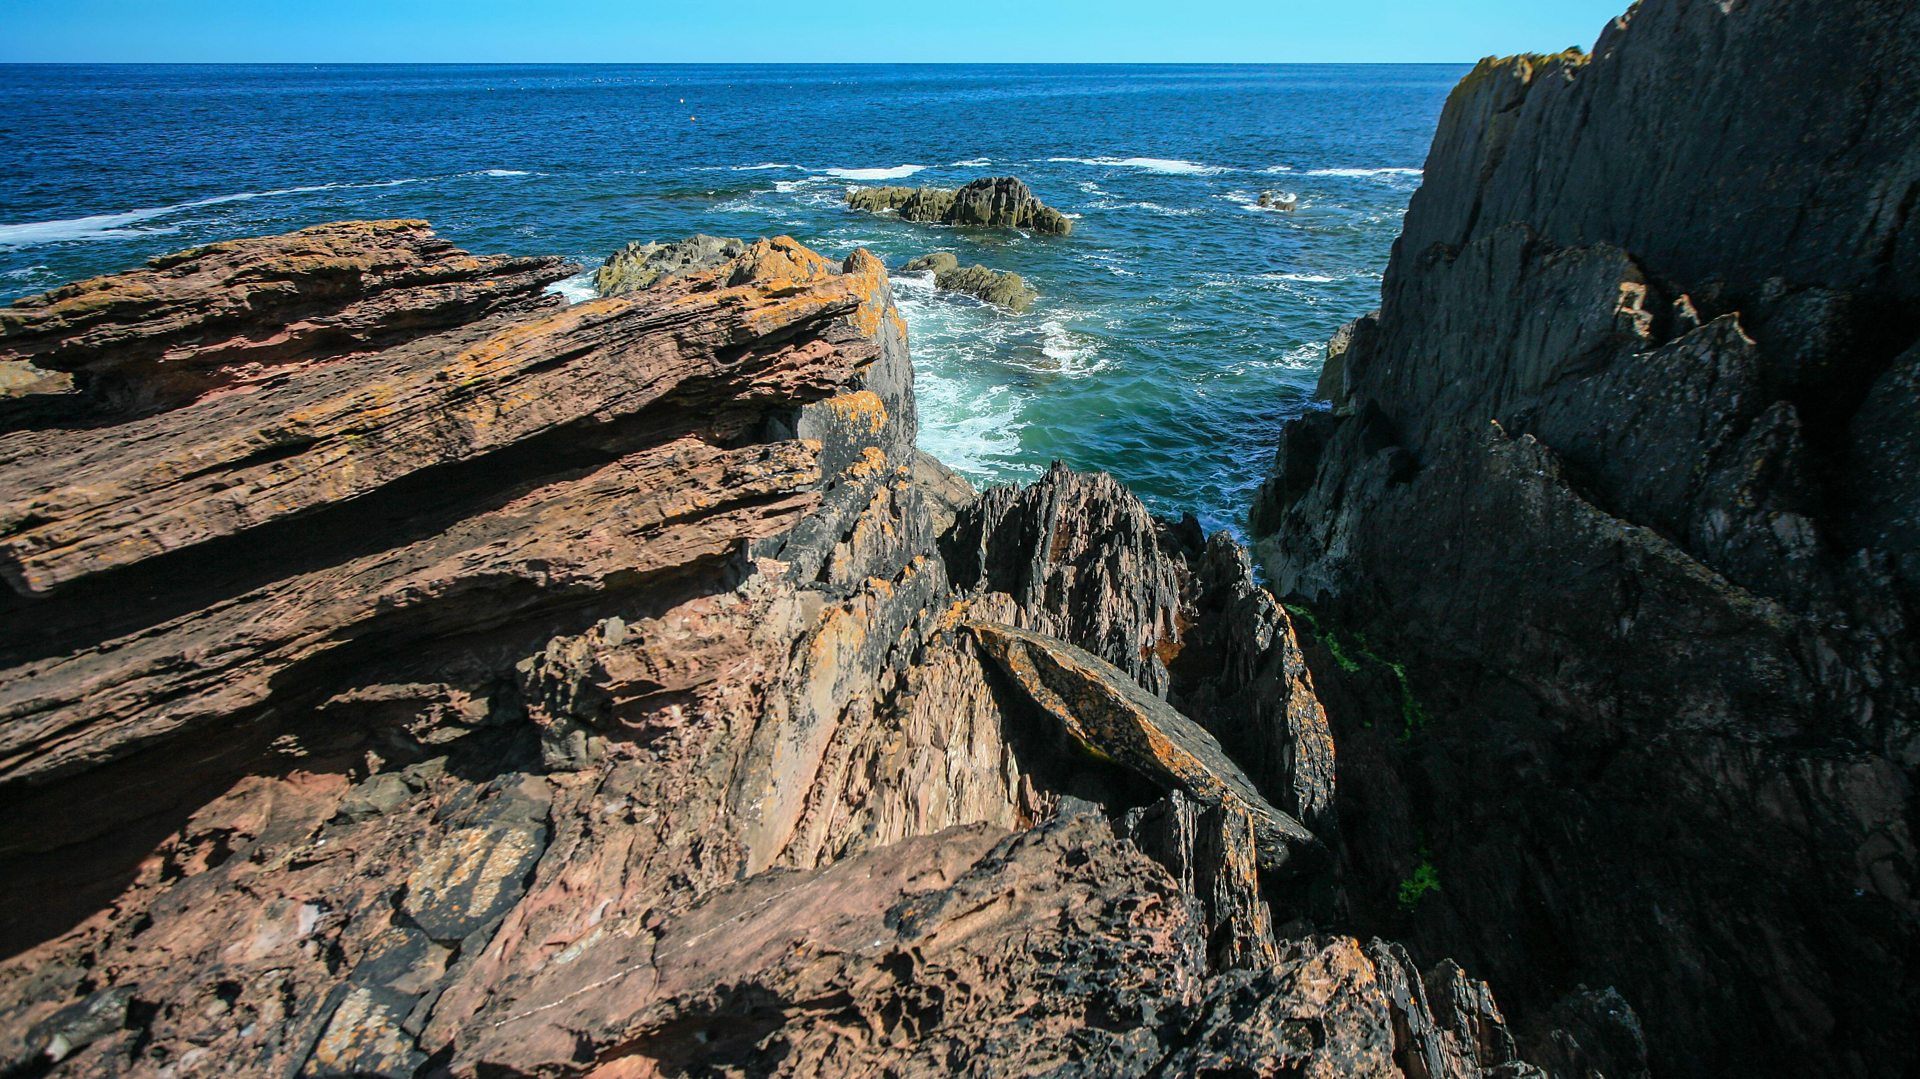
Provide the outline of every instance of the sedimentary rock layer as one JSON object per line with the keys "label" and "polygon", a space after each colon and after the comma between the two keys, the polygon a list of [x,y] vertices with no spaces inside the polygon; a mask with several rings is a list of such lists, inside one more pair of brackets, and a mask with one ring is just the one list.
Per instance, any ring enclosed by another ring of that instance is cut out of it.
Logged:
{"label": "sedimentary rock layer", "polygon": [[[1429,951],[1460,955],[1531,1015],[1585,986],[1614,984],[1641,1014],[1662,1072],[1892,1075],[1915,1067],[1916,862],[1914,780],[1920,761],[1920,662],[1913,619],[1920,602],[1915,354],[1920,330],[1920,232],[1911,213],[1920,185],[1920,8],[1860,0],[1645,0],[1606,29],[1593,53],[1482,62],[1451,96],[1384,284],[1381,310],[1337,339],[1322,387],[1334,407],[1289,427],[1254,523],[1276,585],[1307,600],[1322,622],[1317,673],[1343,749],[1340,820],[1351,902],[1370,924],[1401,924]],[[1442,885],[1408,916],[1393,909],[1394,882],[1423,864]]]}
{"label": "sedimentary rock layer", "polygon": [[[249,348],[198,356],[189,385],[101,346],[87,362],[119,380],[80,427],[63,410],[24,408],[0,445],[0,550],[11,586],[0,664],[0,1070],[9,1074],[156,1075],[1159,1075],[1242,1069],[1320,1076],[1529,1074],[1486,987],[1444,964],[1423,979],[1398,947],[1312,932],[1305,902],[1327,862],[1312,828],[1331,827],[1332,747],[1291,625],[1230,540],[1160,523],[1111,478],[1054,470],[1040,484],[981,495],[916,449],[911,365],[884,269],[864,251],[834,265],[787,239],[753,242],[712,267],[681,266],[638,291],[564,308],[534,297],[524,262],[456,253],[416,225],[345,225],[206,249],[261,281],[293,276],[314,243],[334,262],[384,264],[394,245],[477,270],[459,289],[526,298],[449,320],[438,291],[404,291],[374,272],[328,296],[336,311],[382,306],[399,339],[321,337],[268,317],[261,333],[310,335],[297,360],[262,378]],[[181,343],[170,327],[212,325],[233,301],[231,278],[209,270],[154,307],[60,325],[32,315],[59,302],[34,299],[0,325],[0,347],[38,358],[87,354],[81,341]],[[997,663],[986,640],[1013,641],[1073,689],[1042,701]],[[148,269],[84,286],[105,297],[156,287]],[[1272,738],[1286,745],[1235,762],[1229,750]]]}

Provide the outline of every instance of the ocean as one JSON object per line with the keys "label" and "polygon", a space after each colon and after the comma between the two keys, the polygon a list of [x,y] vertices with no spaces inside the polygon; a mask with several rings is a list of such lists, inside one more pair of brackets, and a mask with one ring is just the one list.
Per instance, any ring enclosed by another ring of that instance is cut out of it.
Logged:
{"label": "ocean", "polygon": [[[835,258],[864,245],[893,265],[936,249],[1023,276],[1040,297],[1024,316],[932,290],[930,278],[895,275],[896,296],[909,327],[922,419],[921,445],[982,485],[1030,480],[1054,460],[1118,476],[1160,513],[1195,512],[1207,528],[1240,528],[1285,421],[1307,409],[1327,338],[1344,322],[1377,306],[1379,283],[1445,97],[1466,66],[301,66],[0,66],[0,138],[10,166],[0,172],[0,303],[200,243],[348,218],[420,217],[474,252],[567,255],[590,269],[629,240],[788,234]],[[1076,222],[1069,239],[931,227],[847,210],[846,187],[879,183],[949,186],[992,175],[1015,175]],[[1261,190],[1297,193],[1297,212],[1260,209]]]}

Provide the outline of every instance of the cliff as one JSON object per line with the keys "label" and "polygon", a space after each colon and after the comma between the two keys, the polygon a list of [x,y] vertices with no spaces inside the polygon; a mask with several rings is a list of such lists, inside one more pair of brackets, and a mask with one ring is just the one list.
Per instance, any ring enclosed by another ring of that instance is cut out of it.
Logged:
{"label": "cliff", "polygon": [[[1362,924],[1395,925],[1426,954],[1454,954],[1488,977],[1510,1009],[1536,1018],[1592,1004],[1587,988],[1614,984],[1644,1019],[1656,1070],[1670,1074],[1891,1075],[1917,1066],[1915,771],[1920,762],[1920,470],[1920,224],[1920,7],[1863,0],[1642,0],[1585,54],[1483,61],[1451,96],[1383,285],[1381,309],[1341,334],[1322,385],[1333,408],[1289,426],[1253,521],[1276,590],[1301,598],[1321,626],[1307,651],[1343,753],[1338,807],[1350,915]],[[1401,913],[1377,898],[1419,865],[1441,886]]]}
{"label": "cliff", "polygon": [[0,558],[8,588],[0,659],[0,1070],[10,1075],[204,1075],[1285,1074],[1528,1075],[1486,986],[1446,963],[1422,977],[1397,945],[1313,932],[1308,916],[1331,866],[1333,745],[1293,627],[1230,539],[1156,521],[1114,480],[1057,469],[1032,487],[979,494],[916,449],[911,362],[883,267],[863,250],[835,264],[786,239],[756,241],[707,269],[674,256],[648,288],[567,307],[541,289],[575,267],[460,253],[417,222],[355,222],[203,248],[23,302],[0,316],[0,360],[69,375],[0,417]]}

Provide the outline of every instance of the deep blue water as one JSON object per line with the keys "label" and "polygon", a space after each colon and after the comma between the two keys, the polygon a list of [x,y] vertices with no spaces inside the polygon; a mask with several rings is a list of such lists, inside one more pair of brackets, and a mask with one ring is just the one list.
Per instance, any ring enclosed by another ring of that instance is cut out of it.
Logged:
{"label": "deep blue water", "polygon": [[[1379,279],[1445,97],[1465,66],[978,66],[528,66],[0,67],[0,302],[198,243],[352,217],[423,217],[472,251],[569,255],[591,266],[628,240],[787,233],[835,257],[864,244],[893,264],[937,248],[1023,275],[1042,295],[1032,312],[1016,317],[896,278],[919,373],[924,446],[982,483],[1031,478],[1053,459],[1117,474],[1161,512],[1195,509],[1209,528],[1237,524],[1269,464],[1279,425],[1305,408],[1326,339],[1341,323],[1377,305]],[[1022,176],[1046,202],[1078,217],[1071,239],[959,231],[852,213],[841,202],[849,183],[953,184],[1001,173]],[[1286,215],[1254,207],[1261,189],[1298,192],[1301,209]]]}

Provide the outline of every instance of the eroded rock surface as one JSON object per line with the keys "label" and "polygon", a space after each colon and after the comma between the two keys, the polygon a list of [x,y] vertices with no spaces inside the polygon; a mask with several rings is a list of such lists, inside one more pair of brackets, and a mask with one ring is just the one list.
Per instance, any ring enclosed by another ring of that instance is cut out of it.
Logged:
{"label": "eroded rock surface", "polygon": [[[0,350],[68,365],[98,400],[82,426],[58,410],[22,411],[0,442],[0,563],[8,583],[0,661],[0,1072],[36,1075],[1161,1075],[1243,1070],[1314,1075],[1528,1075],[1487,988],[1446,966],[1422,981],[1404,951],[1314,931],[1301,896],[1314,887],[1313,838],[1291,814],[1325,818],[1332,750],[1292,625],[1229,540],[1156,521],[1112,479],[1056,469],[1032,488],[982,494],[916,449],[911,362],[884,268],[864,250],[833,264],[784,237],[743,245],[715,266],[679,257],[645,288],[565,308],[535,288],[567,267],[454,252],[417,224],[349,224],[210,248],[76,288],[106,298],[165,289],[165,302],[83,317],[54,294],[0,318]],[[1099,684],[1111,710],[1107,759],[1079,752],[982,646],[982,622]],[[270,378],[246,327],[227,327],[236,281],[297,279],[316,245],[322,265],[415,266],[342,278],[324,306],[263,316],[259,334],[293,340]],[[178,354],[214,324],[243,344]],[[1579,1025],[1553,1043],[1565,1059],[1587,1059]],[[1288,747],[1230,758],[1269,737]]]}
{"label": "eroded rock surface", "polygon": [[744,254],[748,245],[740,239],[715,237],[701,234],[682,240],[664,243],[637,241],[610,256],[595,273],[594,282],[597,292],[604,297],[644,290],[675,279],[715,268]]}
{"label": "eroded rock surface", "polygon": [[956,256],[950,252],[938,252],[908,261],[903,268],[903,272],[932,272],[935,289],[962,293],[1018,313],[1028,311],[1037,295],[1020,275],[1009,271],[996,271],[981,265],[961,267]]}
{"label": "eroded rock surface", "polygon": [[849,189],[846,198],[849,207],[870,212],[894,211],[904,220],[948,225],[1019,229],[1064,236],[1072,234],[1072,220],[1039,200],[1024,182],[1011,176],[975,180],[958,189],[887,187]]}
{"label": "eroded rock surface", "polygon": [[[1486,61],[1451,97],[1384,284],[1381,309],[1336,340],[1321,387],[1334,409],[1289,426],[1254,525],[1274,583],[1310,603],[1322,623],[1315,674],[1342,749],[1339,823],[1349,903],[1367,924],[1398,924],[1429,954],[1457,954],[1522,1014],[1576,1013],[1595,1031],[1605,1010],[1561,1007],[1609,985],[1640,1013],[1657,1072],[1889,1075],[1914,1069],[1920,998],[1911,960],[1920,937],[1914,782],[1920,763],[1920,562],[1916,562],[1915,340],[1920,334],[1920,232],[1911,213],[1920,184],[1920,8],[1859,0],[1642,0],[1585,54]],[[1396,887],[1424,863],[1440,889],[1396,912]],[[1588,1038],[1631,1046],[1639,1028]]]}

